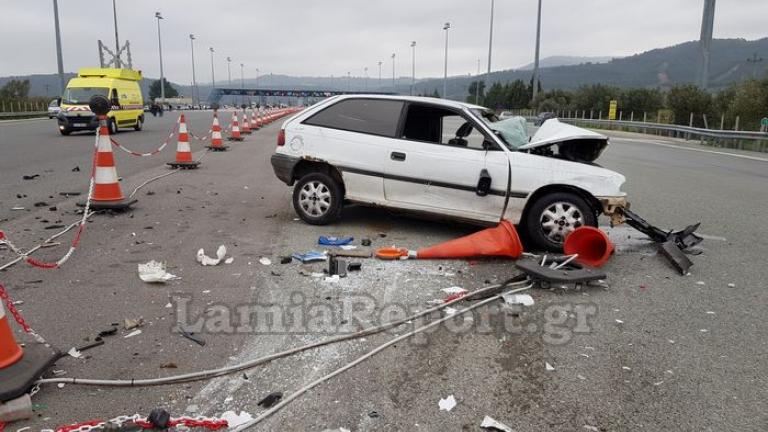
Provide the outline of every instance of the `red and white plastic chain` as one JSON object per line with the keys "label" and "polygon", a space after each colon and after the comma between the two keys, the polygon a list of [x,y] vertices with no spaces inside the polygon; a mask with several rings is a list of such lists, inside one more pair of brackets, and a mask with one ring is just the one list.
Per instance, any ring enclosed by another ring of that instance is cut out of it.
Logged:
{"label": "red and white plastic chain", "polygon": [[[47,343],[46,340],[29,326],[16,308],[12,300],[8,294],[3,284],[0,281],[0,301],[5,302],[5,307],[18,324],[20,325],[25,332],[33,336],[38,343]],[[2,432],[1,428],[0,432]]]}
{"label": "red and white plastic chain", "polygon": [[111,143],[118,148],[123,151],[133,156],[141,157],[145,157],[152,156],[159,153],[169,144],[171,139],[175,136],[178,130],[179,124],[178,118],[177,120],[164,142],[156,149],[150,152],[142,153],[136,152],[126,148],[121,144],[111,137],[110,138]]}
{"label": "red and white plastic chain", "polygon": [[[146,418],[138,414],[131,416],[120,416],[108,421],[94,420],[79,423],[60,427],[56,429],[56,432],[85,432],[102,429],[108,423],[116,424],[117,426],[121,426],[127,422],[131,422],[145,429],[153,429],[154,425],[146,420]],[[201,427],[210,430],[216,430],[228,428],[228,423],[226,420],[206,417],[179,417],[173,418],[168,422],[168,427],[183,426],[190,428],[195,427]]]}
{"label": "red and white plastic chain", "polygon": [[86,222],[91,213],[90,206],[94,188],[99,134],[97,131],[94,148],[93,157],[87,199],[83,211],[83,215],[78,225],[77,232],[70,245],[70,248],[64,256],[55,262],[45,262],[37,260],[29,256],[14,245],[8,237],[0,230],[0,244],[5,244],[15,253],[21,257],[27,263],[35,267],[45,269],[54,269],[59,268],[69,260],[75,251],[80,241],[82,235],[85,229]]}
{"label": "red and white plastic chain", "polygon": [[196,136],[192,131],[188,129],[188,134],[194,139],[204,142],[210,139],[212,135],[213,130],[211,129],[208,130],[205,136],[201,137]]}

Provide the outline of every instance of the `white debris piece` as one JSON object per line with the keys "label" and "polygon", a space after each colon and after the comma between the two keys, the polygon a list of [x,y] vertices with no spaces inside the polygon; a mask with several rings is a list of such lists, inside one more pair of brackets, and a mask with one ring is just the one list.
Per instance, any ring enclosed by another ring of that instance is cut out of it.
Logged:
{"label": "white debris piece", "polygon": [[584,429],[591,431],[598,432],[599,432],[599,429],[597,427],[589,425],[584,425]]}
{"label": "white debris piece", "polygon": [[242,411],[238,414],[233,411],[227,411],[221,414],[221,419],[226,420],[229,428],[234,428],[253,420],[252,414]]}
{"label": "white debris piece", "polygon": [[445,293],[451,295],[455,294],[459,294],[468,293],[466,292],[468,291],[463,288],[456,286],[452,286],[452,287],[440,289]]}
{"label": "white debris piece", "polygon": [[497,421],[489,416],[486,415],[481,423],[480,427],[484,429],[498,430],[504,432],[514,432],[513,429],[506,425]]}
{"label": "white debris piece", "polygon": [[224,263],[228,265],[233,263],[234,262],[234,258],[233,257],[229,257],[224,260]]}
{"label": "white debris piece", "polygon": [[166,271],[166,264],[152,260],[145,264],[138,264],[138,273],[141,280],[148,283],[164,283],[171,280],[179,279],[179,277]]}
{"label": "white debris piece", "polygon": [[225,246],[223,245],[218,247],[216,254],[216,258],[212,258],[205,255],[204,249],[199,249],[196,257],[198,262],[204,266],[214,266],[219,264],[223,260],[226,255],[227,250]]}
{"label": "white debris piece", "polygon": [[622,366],[622,369],[627,371],[631,371],[631,368],[626,366]]}
{"label": "white debris piece", "polygon": [[82,353],[74,347],[73,347],[66,353],[70,356],[74,358],[80,358],[82,357]]}
{"label": "white debris piece", "polygon": [[272,264],[271,260],[270,259],[266,257],[263,257],[259,259],[259,262],[263,265],[267,266]]}
{"label": "white debris piece", "polygon": [[697,281],[696,284],[702,286],[706,285],[707,284],[703,281]]}
{"label": "white debris piece", "polygon": [[124,338],[129,338],[135,336],[136,336],[142,333],[142,330],[138,329],[124,336]]}
{"label": "white debris piece", "polygon": [[346,251],[358,249],[356,245],[342,245],[338,247],[342,248],[341,249]]}
{"label": "white debris piece", "polygon": [[548,371],[554,371],[555,369],[552,365],[547,362],[545,362],[545,369]]}
{"label": "white debris piece", "polygon": [[534,305],[534,300],[530,295],[526,294],[516,294],[506,293],[501,296],[507,305],[522,305],[527,307]]}
{"label": "white debris piece", "polygon": [[451,411],[457,404],[457,403],[454,396],[450,395],[444,399],[440,399],[438,404],[440,410],[449,411]]}
{"label": "white debris piece", "polygon": [[615,319],[615,322],[618,324],[624,324],[624,321],[617,319]]}
{"label": "white debris piece", "polygon": [[728,283],[727,286],[731,288],[734,288],[736,286],[735,283]]}
{"label": "white debris piece", "polygon": [[457,313],[457,309],[451,307],[447,307],[443,309],[446,315],[453,315]]}
{"label": "white debris piece", "polygon": [[329,276],[324,279],[326,283],[338,283],[340,280],[340,276],[338,275],[332,275],[334,276]]}

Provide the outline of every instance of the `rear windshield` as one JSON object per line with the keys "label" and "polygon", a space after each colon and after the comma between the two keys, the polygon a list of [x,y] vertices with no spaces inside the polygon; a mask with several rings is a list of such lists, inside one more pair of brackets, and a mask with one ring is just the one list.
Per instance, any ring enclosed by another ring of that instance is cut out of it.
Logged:
{"label": "rear windshield", "polygon": [[69,104],[87,104],[92,96],[99,95],[108,98],[109,90],[108,88],[92,87],[85,87],[79,88],[75,87],[66,89],[62,98],[62,103]]}
{"label": "rear windshield", "polygon": [[378,99],[347,99],[334,104],[326,108],[304,121],[305,124],[349,131],[392,137],[396,135],[401,112],[404,104],[402,101]]}

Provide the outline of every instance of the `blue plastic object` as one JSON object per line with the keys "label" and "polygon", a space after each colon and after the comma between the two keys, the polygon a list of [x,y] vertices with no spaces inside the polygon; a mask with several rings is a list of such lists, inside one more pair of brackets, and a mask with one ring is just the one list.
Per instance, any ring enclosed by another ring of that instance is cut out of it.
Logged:
{"label": "blue plastic object", "polygon": [[334,246],[338,246],[347,245],[355,239],[352,237],[341,237],[343,238],[336,237],[332,237],[320,236],[318,242],[319,245]]}

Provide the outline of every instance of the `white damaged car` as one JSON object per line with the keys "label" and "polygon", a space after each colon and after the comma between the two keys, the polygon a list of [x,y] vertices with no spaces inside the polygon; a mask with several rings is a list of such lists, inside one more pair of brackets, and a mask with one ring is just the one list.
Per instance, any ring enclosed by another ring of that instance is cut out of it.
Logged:
{"label": "white damaged car", "polygon": [[507,219],[517,224],[522,232],[536,248],[559,251],[567,234],[581,225],[595,226],[601,212],[615,217],[617,207],[627,207],[626,194],[620,189],[626,177],[593,163],[609,143],[607,136],[550,119],[529,139],[522,118],[500,120],[487,108],[459,102],[432,98],[374,95],[343,95],[329,98],[301,112],[284,122],[278,137],[278,146],[271,160],[276,176],[293,188],[293,204],[298,215],[309,224],[329,224],[340,217],[345,202],[427,213],[485,224]]}

